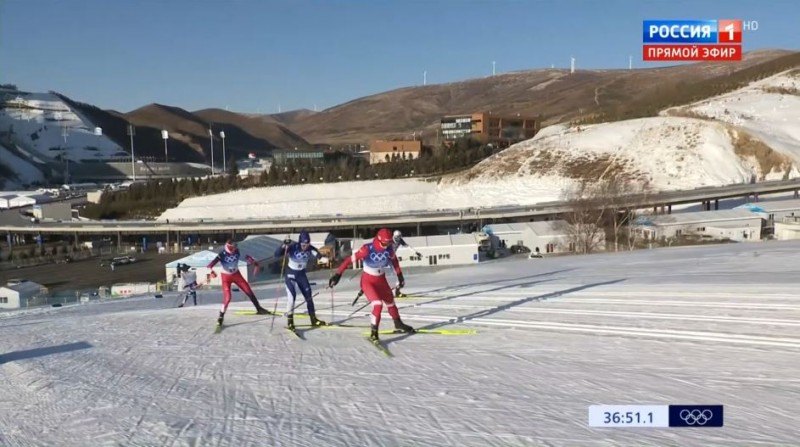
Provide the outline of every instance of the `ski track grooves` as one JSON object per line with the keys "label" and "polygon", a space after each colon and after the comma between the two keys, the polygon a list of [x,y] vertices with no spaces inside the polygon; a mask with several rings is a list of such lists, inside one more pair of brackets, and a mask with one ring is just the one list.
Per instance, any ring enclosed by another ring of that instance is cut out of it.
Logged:
{"label": "ski track grooves", "polygon": [[[796,375],[800,354],[800,302],[793,277],[784,284],[754,275],[746,286],[725,286],[727,279],[753,270],[749,259],[765,272],[766,248],[760,257],[734,257],[733,271],[718,280],[690,274],[692,285],[662,284],[652,290],[641,283],[613,282],[637,274],[654,277],[665,268],[659,262],[636,264],[624,275],[596,274],[603,266],[580,270],[581,258],[547,259],[548,264],[512,261],[486,266],[457,278],[454,273],[408,276],[408,292],[423,295],[397,301],[403,319],[419,328],[477,328],[476,335],[446,336],[420,334],[382,336],[395,357],[387,358],[362,339],[370,311],[360,311],[347,322],[358,328],[301,329],[304,341],[286,333],[280,320],[270,333],[270,318],[234,315],[236,310],[252,308],[238,293],[221,334],[212,334],[219,298],[216,292],[201,292],[200,306],[174,309],[165,300],[135,299],[0,317],[5,353],[86,341],[92,348],[0,362],[0,375],[7,381],[0,399],[0,446],[61,445],[257,446],[261,445],[324,446],[497,446],[520,445],[573,446],[639,445],[792,445],[796,439],[795,414],[800,413],[800,381]],[[587,409],[590,404],[660,404],[723,403],[726,407],[726,426],[720,430],[597,430],[586,427]],[[339,321],[358,308],[350,306],[357,283],[336,292],[333,315]],[[800,255],[773,261],[782,265],[800,260]],[[391,327],[391,319],[384,314],[382,328]],[[715,270],[724,269],[725,257],[720,257]]]}

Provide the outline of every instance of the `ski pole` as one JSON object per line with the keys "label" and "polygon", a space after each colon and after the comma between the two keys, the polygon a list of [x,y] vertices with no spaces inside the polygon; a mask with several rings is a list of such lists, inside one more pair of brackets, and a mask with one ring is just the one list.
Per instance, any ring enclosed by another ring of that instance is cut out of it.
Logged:
{"label": "ski pole", "polygon": [[[274,325],[274,321],[277,310],[280,289],[279,282],[276,290],[276,294],[274,307],[271,322],[270,328],[270,332],[272,332]],[[288,244],[284,250],[284,254],[281,261],[280,278],[283,278],[284,269],[285,261],[288,250]],[[288,235],[286,237],[288,240]]]}

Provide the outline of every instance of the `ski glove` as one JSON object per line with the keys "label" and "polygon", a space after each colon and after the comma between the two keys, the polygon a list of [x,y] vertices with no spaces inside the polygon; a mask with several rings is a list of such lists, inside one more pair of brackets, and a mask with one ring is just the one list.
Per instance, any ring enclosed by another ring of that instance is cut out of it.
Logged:
{"label": "ski glove", "polygon": [[415,253],[418,258],[422,258],[422,254],[419,252],[417,252]]}
{"label": "ski glove", "polygon": [[283,242],[284,245],[288,247],[290,244],[291,246],[292,241],[293,240],[286,238]]}
{"label": "ski glove", "polygon": [[216,278],[217,277],[217,273],[216,272],[212,270],[210,273],[210,277],[212,278]]}
{"label": "ski glove", "polygon": [[403,273],[399,273],[397,274],[398,282],[398,286],[399,288],[403,288],[405,284]]}
{"label": "ski glove", "polygon": [[338,284],[341,278],[341,274],[337,273],[334,273],[329,280],[329,287],[332,288]]}

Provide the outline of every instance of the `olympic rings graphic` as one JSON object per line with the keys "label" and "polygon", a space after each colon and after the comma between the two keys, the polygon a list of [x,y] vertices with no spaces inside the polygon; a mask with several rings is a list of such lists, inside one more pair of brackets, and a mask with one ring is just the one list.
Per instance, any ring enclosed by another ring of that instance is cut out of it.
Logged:
{"label": "olympic rings graphic", "polygon": [[705,425],[713,416],[713,411],[706,409],[702,411],[698,409],[690,410],[685,409],[680,411],[679,416],[683,421],[689,425]]}
{"label": "olympic rings graphic", "polygon": [[226,263],[233,263],[238,261],[238,256],[232,255],[228,255],[230,256],[225,256],[224,261]]}
{"label": "olympic rings graphic", "polygon": [[386,262],[387,258],[387,256],[386,252],[380,252],[382,253],[374,252],[370,254],[370,259],[373,261],[377,262],[382,263]]}
{"label": "olympic rings graphic", "polygon": [[299,260],[307,260],[309,257],[310,253],[308,252],[299,251],[295,253],[294,257]]}

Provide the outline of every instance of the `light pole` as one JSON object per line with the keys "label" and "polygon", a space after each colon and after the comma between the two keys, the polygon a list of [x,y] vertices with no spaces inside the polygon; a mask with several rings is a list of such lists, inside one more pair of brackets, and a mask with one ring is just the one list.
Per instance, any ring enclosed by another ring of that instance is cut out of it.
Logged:
{"label": "light pole", "polygon": [[168,148],[167,144],[168,136],[168,131],[166,130],[162,130],[161,133],[162,139],[164,140],[165,154],[165,162],[168,162]]}
{"label": "light pole", "polygon": [[211,169],[212,177],[214,174],[214,152],[213,137],[213,133],[211,128],[209,127],[208,131],[210,139],[211,155]]}
{"label": "light pole", "polygon": [[225,132],[220,130],[219,134],[221,139],[222,139],[223,151],[223,174],[228,172],[227,171],[227,167],[226,162],[227,160],[226,155],[225,136]]}
{"label": "light pole", "polygon": [[130,138],[131,160],[132,175],[133,181],[136,181],[135,165],[135,161],[134,146],[133,138],[135,134],[135,128],[132,124],[128,124],[127,134],[128,134]]}

